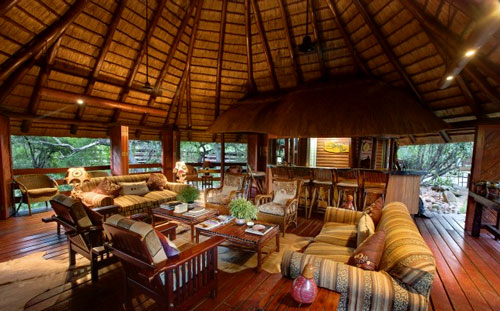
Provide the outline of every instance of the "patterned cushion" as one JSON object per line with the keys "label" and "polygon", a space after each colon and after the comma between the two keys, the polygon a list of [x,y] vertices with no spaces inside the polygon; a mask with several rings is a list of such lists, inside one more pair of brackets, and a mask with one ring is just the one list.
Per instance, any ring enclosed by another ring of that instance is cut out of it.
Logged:
{"label": "patterned cushion", "polygon": [[135,221],[118,214],[114,214],[106,220],[106,224],[110,224],[139,234],[144,240],[144,242],[152,258],[153,264],[157,264],[167,259],[167,256],[163,248],[162,244],[153,227],[149,224],[139,221]]}
{"label": "patterned cushion", "polygon": [[108,195],[112,197],[116,197],[120,194],[121,186],[115,183],[106,177],[107,178],[103,178],[94,190],[94,192],[99,194]]}
{"label": "patterned cushion", "polygon": [[207,202],[214,204],[225,204],[229,203],[227,201],[229,197],[228,196],[224,194],[219,192],[220,193],[216,193],[207,197]]}
{"label": "patterned cushion", "polygon": [[373,220],[373,221],[376,227],[378,223],[379,222],[382,215],[383,199],[380,197],[365,210],[365,213],[369,215]]}
{"label": "patterned cushion", "polygon": [[349,224],[356,225],[358,224],[359,220],[363,214],[362,212],[355,211],[344,209],[333,207],[327,207],[325,214],[324,220],[325,224],[327,222],[333,222]]}
{"label": "patterned cushion", "polygon": [[354,266],[361,268],[365,270],[377,270],[380,262],[384,246],[385,238],[385,230],[380,230],[366,239],[354,252],[349,259],[348,264]]}
{"label": "patterned cushion", "polygon": [[338,262],[347,263],[354,250],[353,248],[345,247],[322,242],[314,242],[308,246],[304,252],[305,254],[314,255],[336,261]]}
{"label": "patterned cushion", "polygon": [[155,173],[151,174],[147,182],[147,187],[148,185],[149,190],[153,191],[156,190],[164,190],[167,186],[167,181],[166,177],[162,174],[158,174]]}
{"label": "patterned cushion", "polygon": [[295,198],[295,194],[288,194],[282,189],[278,190],[280,191],[275,192],[273,200],[273,203],[275,203],[282,206],[286,206],[288,200]]}
{"label": "patterned cushion", "polygon": [[119,184],[122,188],[120,194],[121,195],[139,195],[141,196],[147,194],[149,191],[146,181],[141,181],[139,182],[133,182],[129,183],[121,182]]}
{"label": "patterned cushion", "polygon": [[176,245],[170,241],[167,237],[160,232],[155,229],[155,232],[158,237],[167,256],[168,257],[172,257],[176,256],[180,253]]}
{"label": "patterned cushion", "polygon": [[[87,228],[93,225],[93,224],[80,200],[72,198],[62,194],[60,194],[51,200],[55,201],[68,209],[72,219],[79,227],[83,228]],[[69,218],[65,220],[71,221]]]}
{"label": "patterned cushion", "polygon": [[285,214],[284,207],[278,204],[271,202],[269,203],[268,203],[261,205],[258,206],[259,212],[275,215],[282,216]]}
{"label": "patterned cushion", "polygon": [[100,194],[93,192],[84,192],[79,194],[79,197],[86,206],[95,207],[101,207],[106,206],[113,205],[114,202],[113,197],[106,195]]}
{"label": "patterned cushion", "polygon": [[324,224],[320,234],[316,236],[314,240],[317,242],[323,242],[336,245],[349,247],[353,248],[356,247],[357,237],[357,230],[356,225],[344,224],[340,223],[329,222]]}
{"label": "patterned cushion", "polygon": [[364,240],[370,236],[375,233],[375,227],[374,223],[372,219],[369,215],[365,214],[363,214],[363,215],[360,219],[357,226],[357,247],[359,247]]}

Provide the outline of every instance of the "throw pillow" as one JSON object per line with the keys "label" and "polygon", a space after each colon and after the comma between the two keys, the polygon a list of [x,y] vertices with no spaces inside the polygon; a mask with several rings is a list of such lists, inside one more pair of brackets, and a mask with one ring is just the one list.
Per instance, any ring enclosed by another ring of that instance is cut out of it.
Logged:
{"label": "throw pillow", "polygon": [[107,195],[112,197],[116,197],[120,194],[121,186],[113,182],[107,178],[104,178],[98,185],[94,190],[93,192],[100,194]]}
{"label": "throw pillow", "polygon": [[122,195],[137,195],[141,196],[148,193],[149,191],[146,181],[143,181],[139,182],[125,182],[119,183],[122,188],[121,192],[119,193]]}
{"label": "throw pillow", "polygon": [[378,198],[378,199],[367,208],[365,209],[365,213],[369,215],[372,219],[376,227],[380,220],[382,213],[383,201],[381,197]]}
{"label": "throw pillow", "polygon": [[164,175],[162,174],[151,174],[148,179],[147,184],[148,188],[152,191],[159,190],[159,191],[166,190],[167,186],[167,181]]}
{"label": "throw pillow", "polygon": [[289,199],[293,199],[296,196],[294,195],[288,194],[284,191],[286,190],[280,190],[276,192],[275,193],[273,203],[284,206],[287,202]]}
{"label": "throw pillow", "polygon": [[372,219],[369,215],[365,214],[363,214],[358,223],[357,230],[357,247],[358,247],[369,237],[375,232],[375,227],[374,223]]}
{"label": "throw pillow", "polygon": [[157,230],[155,228],[155,231],[160,240],[160,241],[165,252],[167,256],[168,257],[172,257],[177,256],[180,252],[174,243],[171,242],[167,237]]}
{"label": "throw pillow", "polygon": [[386,235],[384,230],[380,230],[369,237],[358,247],[356,249],[351,256],[348,261],[348,265],[354,266],[366,270],[377,271],[379,266],[384,248],[385,239],[385,235]]}
{"label": "throw pillow", "polygon": [[232,191],[237,191],[238,189],[238,187],[234,186],[224,185],[221,191],[221,195],[222,193],[224,196],[228,196]]}

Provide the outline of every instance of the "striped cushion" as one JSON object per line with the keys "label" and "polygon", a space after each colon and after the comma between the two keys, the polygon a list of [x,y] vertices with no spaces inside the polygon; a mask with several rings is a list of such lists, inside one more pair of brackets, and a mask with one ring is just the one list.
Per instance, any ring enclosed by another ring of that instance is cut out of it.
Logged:
{"label": "striped cushion", "polygon": [[81,189],[83,192],[87,192],[91,191],[96,188],[99,183],[106,178],[111,181],[118,184],[120,182],[135,182],[146,181],[149,179],[150,173],[149,173],[144,174],[125,175],[119,176],[111,176],[103,177],[91,178],[89,182],[84,183],[81,185]]}
{"label": "striped cushion", "polygon": [[357,226],[357,247],[359,247],[364,240],[370,236],[375,233],[375,225],[372,219],[369,215],[365,214],[363,214],[363,215],[360,219]]}
{"label": "striped cushion", "polygon": [[139,221],[135,221],[118,214],[110,216],[106,221],[106,223],[137,233],[144,239],[144,242],[152,258],[153,264],[157,264],[167,259],[167,256],[164,250],[160,240],[155,231],[153,227],[149,224]]}
{"label": "striped cushion", "polygon": [[147,199],[155,201],[156,206],[157,205],[171,201],[175,200],[177,195],[175,192],[168,190],[163,190],[161,191],[152,191],[144,195],[143,197]]}
{"label": "striped cushion", "polygon": [[354,248],[356,247],[357,237],[357,230],[356,225],[332,222],[328,222],[324,224],[322,229],[319,235],[315,237],[315,242],[323,242],[336,245],[349,247]]}
{"label": "striped cushion", "polygon": [[134,209],[134,210],[138,209],[147,210],[153,206],[154,201],[145,197],[134,195],[127,195],[123,196],[119,196],[114,199],[114,204],[119,205],[123,211],[128,211]]}
{"label": "striped cushion", "polygon": [[112,197],[107,195],[100,194],[93,192],[84,192],[80,194],[79,195],[79,196],[82,201],[86,206],[91,207],[100,207],[112,205],[114,204],[114,201]]}
{"label": "striped cushion", "polygon": [[344,209],[333,207],[327,207],[326,211],[325,212],[324,222],[333,222],[349,224],[356,225],[358,224],[359,220],[363,214],[362,212],[355,211]]}
{"label": "striped cushion", "polygon": [[342,246],[334,245],[328,243],[318,242],[314,242],[307,247],[304,253],[310,255],[315,255],[320,257],[325,258],[339,262],[346,263],[352,254],[355,249]]}

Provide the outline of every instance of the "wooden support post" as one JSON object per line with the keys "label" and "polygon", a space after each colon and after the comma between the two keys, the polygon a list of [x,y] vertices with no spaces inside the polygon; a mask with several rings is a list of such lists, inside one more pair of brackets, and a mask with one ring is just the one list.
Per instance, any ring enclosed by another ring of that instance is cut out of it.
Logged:
{"label": "wooden support post", "polygon": [[223,134],[221,134],[221,149],[220,162],[221,162],[220,166],[220,170],[221,186],[223,183],[225,171],[225,135]]}
{"label": "wooden support post", "polygon": [[306,138],[299,138],[298,143],[298,148],[297,165],[300,166],[306,166],[307,161],[308,147],[308,139]]}
{"label": "wooden support post", "polygon": [[377,147],[378,141],[376,137],[373,137],[372,140],[372,148],[371,161],[370,168],[372,169],[376,169],[377,159],[377,153],[378,145]]}
{"label": "wooden support post", "polygon": [[0,219],[6,219],[11,215],[12,211],[12,189],[11,187],[13,174],[12,167],[11,145],[10,140],[10,122],[9,118],[2,115],[0,115],[0,160],[1,164],[0,167],[0,171],[2,178],[0,178]]}
{"label": "wooden support post", "polygon": [[393,138],[392,137],[389,141],[389,146],[390,150],[389,151],[389,155],[388,166],[389,170],[392,170],[394,168],[394,164],[393,160],[394,156],[394,151],[395,139]]}
{"label": "wooden support post", "polygon": [[111,173],[116,176],[125,175],[129,174],[129,154],[128,150],[129,146],[129,128],[126,126],[112,126],[109,130],[110,134],[111,150]]}
{"label": "wooden support post", "polygon": [[161,136],[162,142],[162,147],[163,151],[162,154],[162,167],[163,173],[169,181],[175,181],[175,177],[173,172],[176,162],[180,160],[180,132],[169,129],[163,131]]}
{"label": "wooden support post", "polygon": [[258,154],[258,135],[256,134],[249,134],[247,138],[247,162],[251,167],[253,170],[257,170]]}
{"label": "wooden support post", "polygon": [[290,163],[291,156],[290,155],[290,147],[289,138],[286,138],[284,139],[285,143],[284,150],[285,148],[284,157],[284,161],[288,163]]}
{"label": "wooden support post", "polygon": [[270,171],[267,167],[268,163],[268,147],[269,139],[268,135],[264,134],[259,134],[258,137],[258,155],[257,170],[262,172],[266,172],[266,178],[265,183],[267,191],[267,193],[270,193],[271,184],[270,181]]}

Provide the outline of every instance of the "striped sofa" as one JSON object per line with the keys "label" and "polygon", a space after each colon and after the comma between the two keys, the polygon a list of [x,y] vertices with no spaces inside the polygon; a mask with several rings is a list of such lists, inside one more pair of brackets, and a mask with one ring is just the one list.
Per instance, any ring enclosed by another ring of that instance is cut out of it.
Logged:
{"label": "striped sofa", "polygon": [[85,205],[89,207],[98,207],[102,206],[115,205],[119,206],[118,213],[127,216],[139,213],[148,213],[152,208],[157,207],[161,204],[166,202],[175,200],[178,193],[187,185],[179,183],[167,182],[168,189],[160,191],[151,191],[143,196],[133,195],[123,195],[113,198],[92,192],[104,178],[107,178],[113,182],[117,183],[122,182],[132,182],[147,181],[151,174],[162,174],[160,173],[146,173],[144,174],[140,174],[91,178],[89,182],[84,183],[80,188],[83,192],[78,195]]}
{"label": "striped sofa", "polygon": [[302,253],[291,251],[286,251],[281,262],[282,275],[292,278],[299,276],[304,266],[308,263],[312,263],[316,267],[314,277],[318,286],[330,289],[341,294],[338,310],[427,310],[429,296],[435,273],[435,263],[433,255],[420,234],[405,205],[399,202],[391,202],[384,207],[382,217],[375,231],[384,229],[386,233],[385,244],[379,271],[368,271],[345,264],[354,249],[353,234],[349,229],[354,230],[363,213],[330,207],[328,207],[325,217],[325,224],[321,234],[326,235],[325,227],[329,228],[331,234],[335,227],[340,236],[336,240],[329,240],[315,241]]}

